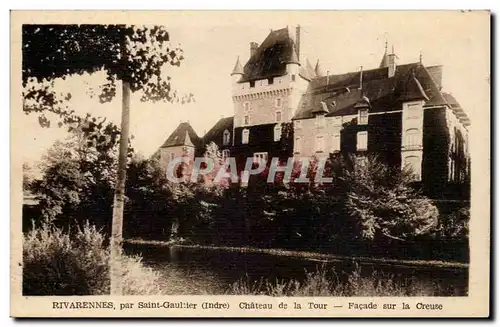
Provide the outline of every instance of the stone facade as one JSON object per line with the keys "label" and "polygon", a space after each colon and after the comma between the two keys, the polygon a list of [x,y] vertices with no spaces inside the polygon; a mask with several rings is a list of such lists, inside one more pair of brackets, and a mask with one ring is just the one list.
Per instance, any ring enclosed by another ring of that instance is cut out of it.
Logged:
{"label": "stone facade", "polygon": [[[276,157],[327,157],[334,153],[351,154],[374,154],[389,165],[401,169],[407,165],[414,169],[416,181],[421,182],[428,193],[445,194],[449,184],[466,183],[469,177],[470,161],[468,150],[468,133],[469,119],[457,101],[449,94],[442,92],[442,66],[425,67],[422,62],[400,65],[396,63],[397,55],[385,52],[379,68],[369,70],[333,75],[328,72],[324,75],[318,61],[314,70],[308,61],[300,60],[300,28],[291,34],[287,29],[272,31],[260,46],[252,41],[251,56],[243,67],[238,59],[232,73],[232,97],[235,116],[222,119],[201,139],[200,146],[195,145],[187,155],[200,152],[210,142],[214,142],[228,155],[235,156],[240,167],[247,157],[267,158]],[[184,155],[187,146],[162,149],[161,156],[165,165],[173,155]]]}

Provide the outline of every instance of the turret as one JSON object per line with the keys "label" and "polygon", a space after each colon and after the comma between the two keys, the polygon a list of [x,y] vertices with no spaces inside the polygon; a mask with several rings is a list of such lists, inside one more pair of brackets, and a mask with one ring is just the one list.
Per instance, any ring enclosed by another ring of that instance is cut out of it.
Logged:
{"label": "turret", "polygon": [[298,58],[297,52],[294,44],[293,43],[291,54],[289,60],[286,62],[287,66],[287,70],[288,74],[295,75],[297,75],[299,72],[299,68],[300,64]]}
{"label": "turret", "polygon": [[240,62],[239,55],[236,62],[236,63],[231,74],[233,84],[235,84],[240,80],[244,73],[243,74],[243,69],[241,64]]}
{"label": "turret", "polygon": [[381,61],[380,68],[388,68],[388,77],[390,78],[394,76],[396,71],[396,62],[397,56],[394,52],[394,45],[392,48],[392,53],[388,54],[387,51],[387,41],[385,44],[385,51],[383,57]]}

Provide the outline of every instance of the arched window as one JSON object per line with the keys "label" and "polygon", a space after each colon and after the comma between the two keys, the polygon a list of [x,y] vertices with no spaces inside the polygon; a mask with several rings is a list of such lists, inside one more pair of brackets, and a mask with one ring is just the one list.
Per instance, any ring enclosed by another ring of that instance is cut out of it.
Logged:
{"label": "arched window", "polygon": [[230,132],[226,129],[223,134],[223,145],[228,145],[230,142]]}
{"label": "arched window", "polygon": [[274,128],[274,140],[275,142],[280,140],[281,138],[282,131],[281,124],[277,124]]}
{"label": "arched window", "polygon": [[249,130],[247,129],[243,129],[242,134],[242,144],[248,144],[249,140]]}

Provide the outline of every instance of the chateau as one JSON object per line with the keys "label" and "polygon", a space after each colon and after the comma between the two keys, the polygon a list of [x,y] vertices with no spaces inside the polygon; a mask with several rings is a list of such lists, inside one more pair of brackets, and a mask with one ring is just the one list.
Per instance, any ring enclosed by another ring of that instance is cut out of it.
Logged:
{"label": "chateau", "polygon": [[425,66],[422,61],[404,64],[398,64],[396,54],[385,49],[379,67],[340,74],[322,70],[319,59],[314,66],[301,56],[300,46],[301,32],[298,25],[294,30],[287,28],[271,31],[261,44],[250,42],[250,57],[243,66],[238,56],[232,72],[232,98],[234,106],[234,116],[221,119],[202,138],[198,137],[189,123],[181,123],[158,151],[162,165],[167,166],[171,159],[181,155],[192,157],[203,153],[206,145],[212,142],[218,145],[224,156],[236,157],[238,163],[250,155],[259,160],[274,157],[320,157],[338,153],[373,153],[390,165],[396,167],[411,165],[417,178],[430,193],[440,194],[468,182],[470,166],[468,147],[468,128],[470,121],[458,102],[451,94],[442,91],[442,66]]}

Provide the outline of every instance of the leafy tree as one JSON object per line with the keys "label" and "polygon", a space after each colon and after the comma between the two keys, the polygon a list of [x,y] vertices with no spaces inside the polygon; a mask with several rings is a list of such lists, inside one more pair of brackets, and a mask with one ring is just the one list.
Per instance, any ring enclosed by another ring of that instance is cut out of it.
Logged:
{"label": "leafy tree", "polygon": [[[91,219],[94,223],[104,227],[109,227],[109,217],[105,219],[106,208],[111,208],[111,203],[113,186],[116,181],[116,160],[119,134],[116,125],[87,116],[82,118],[81,123],[75,123],[70,126],[71,133],[69,137],[63,141],[56,141],[43,157],[41,162],[42,178],[32,183],[31,190],[39,199],[43,217],[50,222],[65,226],[72,220]],[[134,151],[129,147],[129,156]],[[59,221],[62,217],[67,221]]]}
{"label": "leafy tree", "polygon": [[402,240],[430,232],[437,222],[439,212],[431,200],[421,195],[413,188],[414,175],[412,171],[406,167],[401,171],[393,170],[373,157],[359,157],[353,156],[353,166],[352,170],[346,170],[345,179],[348,188],[346,206],[349,213],[358,229],[359,235],[362,239],[374,240],[383,237]]}
{"label": "leafy tree", "polygon": [[[67,108],[52,87],[55,79],[77,74],[92,73],[104,70],[107,75],[107,83],[102,86],[102,93],[98,96],[102,102],[109,101],[115,97],[118,81],[122,82],[122,121],[120,131],[119,155],[113,212],[111,251],[112,294],[121,294],[121,287],[118,283],[118,259],[121,253],[124,199],[129,131],[130,92],[142,91],[142,100],[163,101],[191,101],[191,95],[179,98],[172,88],[170,77],[165,77],[163,70],[166,65],[179,66],[183,58],[182,50],[178,47],[170,47],[168,32],[161,26],[89,25],[24,25],[22,33],[23,58],[22,67],[22,76],[24,91],[24,112],[40,112],[39,118],[41,126],[50,126],[50,122],[45,115],[45,111],[52,112],[62,118],[63,122],[71,122],[78,121],[73,112]],[[71,95],[67,95],[63,98],[68,99]]]}

